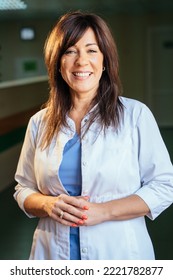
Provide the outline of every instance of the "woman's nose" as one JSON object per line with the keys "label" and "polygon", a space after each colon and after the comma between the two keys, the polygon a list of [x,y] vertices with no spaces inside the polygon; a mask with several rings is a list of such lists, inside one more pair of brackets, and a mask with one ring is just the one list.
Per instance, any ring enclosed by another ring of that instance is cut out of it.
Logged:
{"label": "woman's nose", "polygon": [[76,64],[80,66],[83,66],[88,64],[88,58],[86,53],[82,52],[80,53],[79,53],[76,59]]}

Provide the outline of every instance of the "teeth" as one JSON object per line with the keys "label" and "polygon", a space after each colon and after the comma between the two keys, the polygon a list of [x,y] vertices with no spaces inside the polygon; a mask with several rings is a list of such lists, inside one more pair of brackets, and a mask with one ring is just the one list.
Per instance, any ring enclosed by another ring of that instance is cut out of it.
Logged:
{"label": "teeth", "polygon": [[87,77],[91,74],[89,73],[83,73],[79,72],[81,73],[74,73],[75,76],[83,77]]}

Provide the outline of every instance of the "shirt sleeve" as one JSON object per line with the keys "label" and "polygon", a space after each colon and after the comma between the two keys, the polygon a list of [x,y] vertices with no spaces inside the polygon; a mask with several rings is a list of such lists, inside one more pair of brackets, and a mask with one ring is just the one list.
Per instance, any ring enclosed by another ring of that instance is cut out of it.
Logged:
{"label": "shirt sleeve", "polygon": [[24,204],[25,199],[30,195],[34,193],[39,193],[35,176],[34,165],[35,146],[36,132],[36,127],[32,118],[31,118],[28,124],[26,132],[25,137],[20,156],[16,172],[15,177],[16,182],[18,183],[15,189],[14,197],[17,202],[19,206],[25,213],[28,217],[34,217],[25,211]]}
{"label": "shirt sleeve", "polygon": [[135,193],[143,199],[150,209],[149,218],[153,220],[167,208],[172,204],[173,200],[173,167],[167,150],[164,142],[162,138],[157,124],[153,115],[147,106],[144,105],[142,110],[138,119],[137,125],[139,144],[139,154],[138,152],[139,160],[140,171],[141,181],[141,188]]}

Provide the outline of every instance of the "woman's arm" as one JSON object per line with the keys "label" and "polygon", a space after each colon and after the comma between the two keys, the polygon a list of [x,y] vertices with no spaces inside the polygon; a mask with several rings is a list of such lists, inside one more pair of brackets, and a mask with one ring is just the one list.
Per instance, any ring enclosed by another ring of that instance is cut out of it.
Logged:
{"label": "woman's arm", "polygon": [[[93,225],[107,221],[116,221],[125,220],[147,215],[150,211],[147,205],[140,197],[136,195],[132,195],[128,197],[120,199],[110,201],[103,203],[92,203],[86,200],[89,198],[75,197],[71,197],[67,195],[63,194],[57,197],[54,197],[40,194],[32,194],[26,198],[24,203],[25,211],[34,216],[41,217],[45,217],[49,216],[56,221],[69,226],[91,225]],[[60,217],[61,211],[63,211],[64,215],[62,219]]]}
{"label": "woman's arm", "polygon": [[[54,197],[40,194],[32,194],[26,198],[24,203],[25,211],[35,216],[40,217],[45,217],[49,216],[56,221],[69,226],[89,225],[93,225],[107,221],[117,221],[135,218],[149,214],[149,209],[147,205],[140,197],[136,195],[132,195],[128,197],[116,200],[109,201],[104,203],[92,203],[86,200],[89,198],[73,197],[63,194],[57,197]],[[61,220],[60,216],[62,210],[64,214]]]}
{"label": "woman's arm", "polygon": [[113,220],[123,220],[130,219],[138,217],[147,215],[150,211],[149,207],[147,205],[144,201],[144,200],[139,197],[139,196],[134,194],[134,195],[129,196],[124,198],[112,201],[106,203],[106,205],[108,209],[108,219]]}
{"label": "woman's arm", "polygon": [[85,221],[85,225],[92,225],[100,223],[107,221],[117,221],[131,219],[147,215],[150,211],[150,210],[146,203],[139,196],[134,194],[127,197],[102,203],[94,203],[86,202],[86,206],[87,205],[89,209],[87,212],[88,219]]}
{"label": "woman's arm", "polygon": [[[85,212],[89,209],[86,205],[86,201],[89,197],[77,197],[69,196],[65,194],[62,194],[56,197],[52,196],[44,195],[39,193],[35,193],[30,195],[25,199],[24,204],[25,211],[29,214],[38,217],[48,217],[48,216],[56,221],[68,226],[72,226],[83,225],[84,221],[87,217]],[[60,218],[60,217],[63,212],[63,218]]]}

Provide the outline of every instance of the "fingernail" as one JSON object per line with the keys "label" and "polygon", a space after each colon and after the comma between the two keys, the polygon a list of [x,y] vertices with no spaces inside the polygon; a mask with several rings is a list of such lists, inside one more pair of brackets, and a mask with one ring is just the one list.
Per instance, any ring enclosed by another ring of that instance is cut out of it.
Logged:
{"label": "fingernail", "polygon": [[82,219],[87,220],[89,218],[85,215],[82,215]]}
{"label": "fingernail", "polygon": [[85,224],[84,223],[84,221],[83,220],[79,220],[77,223],[81,225]]}
{"label": "fingernail", "polygon": [[72,224],[71,227],[77,227],[77,225],[76,224]]}
{"label": "fingernail", "polygon": [[88,210],[90,208],[88,206],[84,206],[83,208],[84,210]]}

